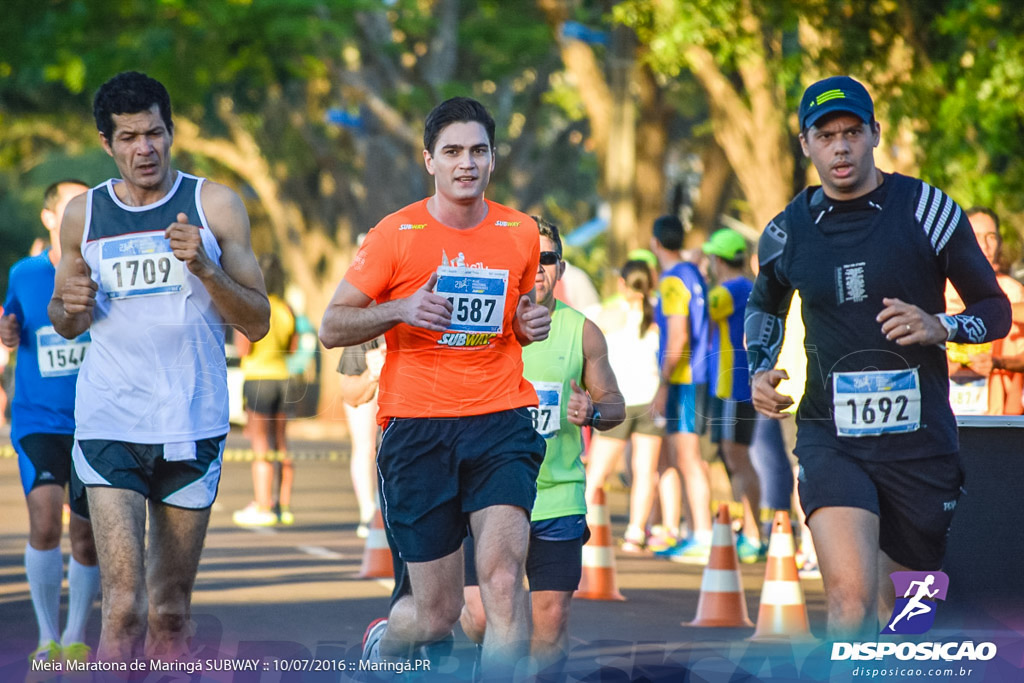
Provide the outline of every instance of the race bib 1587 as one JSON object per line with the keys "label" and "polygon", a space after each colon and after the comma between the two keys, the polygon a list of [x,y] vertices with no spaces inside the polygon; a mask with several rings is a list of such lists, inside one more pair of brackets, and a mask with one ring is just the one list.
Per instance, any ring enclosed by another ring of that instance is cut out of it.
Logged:
{"label": "race bib 1587", "polygon": [[479,333],[500,335],[503,330],[503,321],[509,271],[493,269],[441,266],[437,268],[438,279],[434,292],[448,299],[453,308],[450,332]]}

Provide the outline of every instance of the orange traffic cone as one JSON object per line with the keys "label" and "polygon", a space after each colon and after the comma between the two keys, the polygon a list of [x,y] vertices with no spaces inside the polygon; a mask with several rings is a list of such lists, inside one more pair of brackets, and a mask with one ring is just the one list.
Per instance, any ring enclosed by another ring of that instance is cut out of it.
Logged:
{"label": "orange traffic cone", "polygon": [[712,545],[709,560],[703,574],[696,618],[691,622],[682,625],[708,627],[754,627],[749,617],[742,584],[742,580],[733,532],[730,523],[729,505],[724,503],[719,506],[718,514],[713,527]]}
{"label": "orange traffic cone", "polygon": [[377,507],[371,522],[365,546],[359,578],[394,578],[392,556],[385,533],[381,510]]}
{"label": "orange traffic cone", "polygon": [[586,517],[591,536],[583,548],[582,561],[582,578],[578,589],[573,597],[596,600],[613,600],[622,601],[626,599],[617,589],[615,576],[613,542],[603,489],[597,489],[594,504],[589,506]]}
{"label": "orange traffic cone", "polygon": [[750,640],[809,640],[814,639],[810,632],[804,595],[799,581],[795,559],[795,548],[788,511],[778,510],[775,515],[767,556],[766,576],[762,591],[756,630]]}

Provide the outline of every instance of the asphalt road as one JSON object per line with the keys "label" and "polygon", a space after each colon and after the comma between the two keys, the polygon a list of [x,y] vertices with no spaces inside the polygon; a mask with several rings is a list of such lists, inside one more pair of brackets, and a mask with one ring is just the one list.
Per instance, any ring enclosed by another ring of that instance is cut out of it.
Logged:
{"label": "asphalt road", "polygon": [[[365,625],[386,612],[391,582],[357,578],[365,543],[356,537],[357,510],[347,471],[347,445],[342,440],[293,443],[297,455],[293,526],[254,530],[234,527],[230,514],[251,500],[249,464],[230,458],[225,465],[194,592],[195,651],[200,660],[212,664],[202,672],[157,672],[142,670],[134,681],[348,681],[347,671],[284,671],[280,669],[354,666]],[[828,646],[820,643],[766,645],[747,641],[754,629],[720,629],[683,626],[695,617],[703,568],[616,552],[617,582],[626,602],[574,600],[571,624],[571,656],[564,675],[565,680],[610,681],[724,681],[853,680],[848,669],[838,672],[828,658]],[[36,627],[22,565],[28,519],[13,458],[0,456],[0,682],[25,680],[28,653],[35,647]],[[468,641],[457,628],[454,654],[432,677],[439,680],[469,680],[473,654]],[[812,634],[824,636],[824,608],[821,580],[803,580]],[[751,618],[756,621],[765,563],[742,566],[746,600]],[[614,536],[620,537],[625,525],[626,493],[612,490],[608,500]],[[87,630],[87,643],[98,640],[99,610],[95,609]],[[260,662],[256,671],[210,671],[211,667],[238,668],[251,658]],[[231,435],[229,446],[245,447],[239,435]]]}

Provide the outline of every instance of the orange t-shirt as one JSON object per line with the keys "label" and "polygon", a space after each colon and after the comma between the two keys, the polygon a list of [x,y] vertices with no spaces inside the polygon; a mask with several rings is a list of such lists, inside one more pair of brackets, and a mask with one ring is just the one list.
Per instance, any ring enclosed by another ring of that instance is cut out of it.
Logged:
{"label": "orange t-shirt", "polygon": [[439,333],[401,323],[385,333],[388,352],[379,384],[378,419],[383,424],[389,417],[453,417],[485,414],[537,404],[536,392],[523,376],[522,347],[514,335],[512,324],[519,297],[533,289],[539,262],[539,241],[537,224],[525,214],[487,200],[488,213],[480,224],[468,229],[453,229],[432,218],[423,199],[384,218],[368,233],[344,279],[379,304],[408,297],[424,285],[436,270],[444,276],[434,290],[454,302],[452,329]]}

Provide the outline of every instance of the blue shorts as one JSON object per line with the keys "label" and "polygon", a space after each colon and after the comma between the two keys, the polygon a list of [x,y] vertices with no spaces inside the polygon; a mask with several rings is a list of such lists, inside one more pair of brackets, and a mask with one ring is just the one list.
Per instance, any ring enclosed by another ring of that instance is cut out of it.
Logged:
{"label": "blue shorts", "polygon": [[466,533],[469,513],[496,505],[513,505],[531,512],[536,496],[536,481],[546,448],[545,440],[534,430],[528,409],[523,408],[482,415],[453,418],[390,418],[383,432],[377,462],[380,484],[382,512],[394,556],[406,562],[426,562],[442,558],[458,550]]}
{"label": "blue shorts", "polygon": [[703,434],[706,430],[708,419],[708,392],[706,384],[669,384],[666,408],[666,425],[665,429],[667,434],[683,433],[690,434]]}
{"label": "blue shorts", "polygon": [[88,519],[89,515],[86,495],[72,465],[73,434],[34,433],[26,435],[13,444],[18,457],[19,468],[24,492],[26,496],[38,486],[46,485],[69,486],[69,506],[76,515]]}
{"label": "blue shorts", "polygon": [[221,464],[226,435],[174,445],[171,450],[163,444],[142,444],[98,439],[76,441],[73,452],[75,467],[85,487],[108,487],[135,491],[150,500],[185,509],[205,509],[211,507],[216,497],[221,473]]}
{"label": "blue shorts", "polygon": [[963,471],[958,454],[886,462],[861,460],[829,448],[817,446],[798,447],[799,470],[798,475],[800,502],[808,519],[820,507],[854,507],[870,511],[879,517],[879,547],[894,561],[915,571],[937,570],[942,566],[947,534],[963,483]]}

